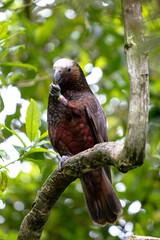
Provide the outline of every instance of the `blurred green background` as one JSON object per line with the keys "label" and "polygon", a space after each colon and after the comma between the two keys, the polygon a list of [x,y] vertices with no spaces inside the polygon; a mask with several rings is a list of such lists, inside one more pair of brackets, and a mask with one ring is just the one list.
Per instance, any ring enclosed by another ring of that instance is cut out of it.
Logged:
{"label": "blurred green background", "polygon": [[[84,71],[90,86],[104,108],[107,119],[109,140],[123,142],[126,134],[129,97],[129,80],[126,65],[126,61],[123,47],[124,43],[124,30],[120,0],[106,0],[102,1],[90,0],[86,1],[66,0],[36,0],[32,2],[25,0],[1,0],[0,6],[0,123],[16,131],[26,143],[30,144],[25,132],[25,119],[27,107],[32,97],[37,103],[41,112],[40,128],[41,133],[47,132],[47,109],[48,95],[53,76],[52,65],[59,58],[64,57],[71,58],[78,62]],[[101,228],[92,224],[86,209],[79,179],[71,184],[61,196],[54,207],[51,215],[45,226],[41,240],[48,240],[52,239],[59,240],[88,240],[92,239],[101,240],[123,239],[132,234],[160,237],[160,101],[160,5],[158,0],[143,1],[143,12],[146,43],[144,47],[148,49],[149,54],[150,88],[150,109],[145,161],[142,166],[127,173],[123,174],[112,168],[113,184],[123,205],[123,213],[118,222],[114,225]],[[44,161],[40,169],[37,164],[29,162],[22,162],[17,161],[13,164],[9,165],[8,182],[7,188],[4,192],[5,196],[5,203],[0,199],[0,239],[16,239],[20,225],[24,217],[30,210],[38,190],[52,171],[57,167],[57,160],[54,154],[44,153],[34,153],[32,158]],[[5,150],[7,154],[0,159],[0,165],[5,165],[17,159],[19,155],[12,145],[20,145],[16,138],[5,129],[0,132],[0,150]],[[47,143],[44,147],[51,150],[51,145]]]}

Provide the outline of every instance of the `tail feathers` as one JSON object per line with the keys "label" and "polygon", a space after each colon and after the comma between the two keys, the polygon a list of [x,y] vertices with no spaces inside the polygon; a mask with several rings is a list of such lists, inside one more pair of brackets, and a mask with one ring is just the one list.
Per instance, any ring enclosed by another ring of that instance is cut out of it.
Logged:
{"label": "tail feathers", "polygon": [[108,223],[114,223],[122,212],[122,207],[120,202],[113,188],[110,180],[107,175],[105,170],[104,171],[104,168],[89,172],[83,175],[81,181],[85,199],[87,206],[89,214],[93,222],[98,224],[102,226],[106,225]]}

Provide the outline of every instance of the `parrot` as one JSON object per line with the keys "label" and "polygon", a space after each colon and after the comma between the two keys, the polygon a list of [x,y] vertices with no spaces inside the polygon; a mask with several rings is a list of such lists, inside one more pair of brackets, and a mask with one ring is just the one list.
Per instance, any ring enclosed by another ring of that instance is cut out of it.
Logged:
{"label": "parrot", "polygon": [[[49,137],[53,148],[62,157],[62,161],[89,148],[92,148],[96,143],[108,142],[108,138],[106,120],[105,114],[102,107],[90,88],[83,71],[77,62],[71,59],[65,58],[61,58],[56,61],[53,66],[54,74],[53,81],[50,86],[47,116]],[[87,208],[90,217],[93,223],[102,226],[115,223],[122,212],[122,208],[121,203],[112,185],[110,166],[104,166],[104,167],[84,173],[80,178]]]}

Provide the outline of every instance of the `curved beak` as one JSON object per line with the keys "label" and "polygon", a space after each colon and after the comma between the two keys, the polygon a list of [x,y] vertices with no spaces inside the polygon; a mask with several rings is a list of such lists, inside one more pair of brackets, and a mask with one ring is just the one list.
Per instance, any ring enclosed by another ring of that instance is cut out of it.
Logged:
{"label": "curved beak", "polygon": [[62,74],[60,70],[55,70],[54,76],[53,80],[55,84],[60,84],[62,81]]}

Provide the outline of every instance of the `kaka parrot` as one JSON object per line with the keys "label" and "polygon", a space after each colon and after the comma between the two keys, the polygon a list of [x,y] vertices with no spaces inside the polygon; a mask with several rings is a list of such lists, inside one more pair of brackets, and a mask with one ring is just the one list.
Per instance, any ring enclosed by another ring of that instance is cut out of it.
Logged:
{"label": "kaka parrot", "polygon": [[[50,140],[53,147],[61,156],[72,156],[78,153],[94,146],[95,144],[108,141],[106,121],[104,112],[98,101],[92,92],[87,82],[84,74],[81,68],[74,60],[63,58],[56,61],[53,66],[54,74],[53,83],[49,86],[51,87],[49,95],[47,119],[48,121],[48,128]],[[113,224],[122,212],[122,206],[112,186],[110,166],[105,166],[105,167],[85,173],[81,178],[81,182],[85,200],[89,214],[93,222],[104,227],[107,223]]]}

